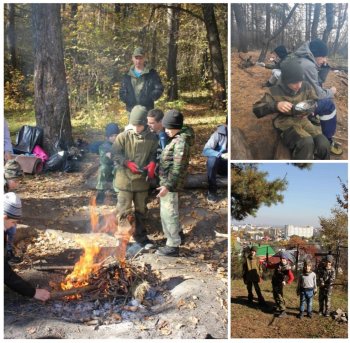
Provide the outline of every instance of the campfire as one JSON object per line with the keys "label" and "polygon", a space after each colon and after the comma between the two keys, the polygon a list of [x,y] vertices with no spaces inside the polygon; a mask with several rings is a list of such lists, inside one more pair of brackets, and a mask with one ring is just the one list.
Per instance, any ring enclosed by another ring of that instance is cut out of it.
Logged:
{"label": "campfire", "polygon": [[[75,299],[93,300],[110,298],[115,299],[122,298],[126,301],[132,294],[131,289],[142,283],[144,278],[149,272],[148,267],[132,266],[132,264],[126,262],[126,251],[127,245],[134,230],[135,220],[132,215],[128,215],[119,217],[112,213],[104,213],[104,224],[99,227],[99,215],[96,209],[95,198],[90,203],[90,214],[92,231],[112,233],[117,239],[117,246],[114,248],[110,248],[102,253],[102,250],[95,242],[88,239],[81,239],[77,242],[83,247],[83,253],[78,262],[73,266],[60,266],[52,267],[52,269],[59,269],[72,270],[59,285],[55,285],[51,298],[56,299],[74,300]],[[51,269],[50,267],[44,267],[40,270],[47,270]]]}

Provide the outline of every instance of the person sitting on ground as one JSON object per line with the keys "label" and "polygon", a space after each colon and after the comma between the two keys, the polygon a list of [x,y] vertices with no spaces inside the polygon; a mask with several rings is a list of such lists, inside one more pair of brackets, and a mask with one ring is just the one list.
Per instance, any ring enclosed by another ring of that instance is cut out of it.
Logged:
{"label": "person sitting on ground", "polygon": [[[4,167],[4,193],[9,193],[7,192],[15,191],[19,186],[23,178],[24,174],[22,169],[19,163],[13,159],[7,161]],[[16,225],[12,226],[14,227],[9,228],[5,231],[5,235],[7,240],[6,249],[6,255],[9,263],[18,263],[22,261],[21,257],[16,256],[14,252],[14,242],[16,231]]]}
{"label": "person sitting on ground", "polygon": [[283,251],[280,255],[280,262],[273,264],[268,264],[265,266],[269,269],[275,269],[272,278],[272,283],[273,295],[275,302],[276,306],[276,310],[275,315],[279,317],[286,317],[286,309],[285,300],[283,294],[283,287],[287,284],[293,283],[294,276],[288,263],[288,257]]}
{"label": "person sitting on ground", "polygon": [[[7,258],[5,256],[4,261],[4,282],[6,286],[18,293],[24,296],[34,298],[38,300],[45,301],[50,298],[50,292],[45,289],[35,288],[29,283],[23,279],[13,271],[11,267],[8,262]],[[20,198],[13,192],[9,192],[4,195],[4,229],[5,231],[15,226],[22,215],[22,206]],[[5,236],[5,245],[6,243],[6,234]]]}
{"label": "person sitting on ground", "polygon": [[227,176],[228,170],[228,155],[227,151],[228,147],[227,132],[227,116],[226,119],[226,124],[218,126],[215,132],[211,136],[205,145],[202,154],[207,157],[207,168],[208,190],[207,198],[208,202],[214,202],[214,203],[218,201],[217,188],[217,174],[224,176]]}
{"label": "person sitting on ground", "polygon": [[271,53],[271,57],[270,59],[273,63],[269,64],[265,64],[265,68],[270,69],[272,69],[272,74],[268,81],[262,86],[264,87],[271,87],[275,85],[278,81],[280,79],[281,73],[280,67],[281,63],[285,60],[288,55],[288,52],[284,45],[280,45],[275,48]]}
{"label": "person sitting on ground", "polygon": [[[334,98],[337,91],[335,87],[333,86],[328,89],[324,88],[323,85],[327,77],[330,68],[327,62],[328,48],[326,44],[321,39],[315,39],[310,42],[306,42],[293,53],[298,59],[303,67],[305,80],[311,84],[315,91],[318,99],[322,100],[322,109],[317,114],[321,124],[323,133],[329,140],[331,144],[331,153],[337,155],[341,155],[343,151],[338,143],[333,139],[336,129],[336,124],[337,118],[335,105],[332,99]],[[319,124],[312,115],[309,119],[314,123]]]}
{"label": "person sitting on ground", "polygon": [[[104,143],[99,146],[100,165],[98,171],[96,190],[97,188],[96,202],[99,204],[103,204],[105,197],[105,193],[108,186],[108,182],[112,182],[114,177],[115,167],[114,162],[111,154],[112,146],[116,138],[120,131],[118,125],[115,123],[109,123],[105,129],[105,133],[106,139]],[[117,189],[113,190],[117,193]]]}
{"label": "person sitting on ground", "polygon": [[303,270],[298,279],[297,290],[297,295],[300,296],[300,311],[297,317],[300,319],[303,317],[304,313],[305,302],[306,302],[307,312],[307,317],[312,318],[312,312],[313,296],[317,294],[317,289],[316,274],[312,270],[312,265],[311,261],[304,261]]}
{"label": "person sitting on ground", "polygon": [[[306,100],[312,100],[317,101],[317,96],[311,85],[306,81],[304,81],[302,66],[297,59],[291,58],[284,62],[281,66],[282,73],[280,82],[275,86],[269,88],[269,92],[264,95],[262,99],[257,102],[253,105],[253,111],[257,117],[260,117],[277,112],[278,116],[274,120],[273,124],[281,133],[281,138],[283,142],[290,150],[292,155],[292,159],[304,160],[321,159],[321,160],[330,159],[330,144],[325,135],[323,135],[319,127],[313,125],[307,118],[308,112],[295,112],[295,105]],[[316,114],[318,109],[316,108]]]}
{"label": "person sitting on ground", "polygon": [[254,298],[252,289],[254,285],[254,287],[258,298],[258,301],[261,306],[265,306],[266,303],[260,289],[259,284],[262,280],[262,272],[263,274],[262,266],[259,259],[256,255],[257,247],[251,246],[249,255],[244,259],[243,266],[243,281],[247,287],[248,295],[248,302],[252,304]]}
{"label": "person sitting on ground", "polygon": [[150,131],[146,123],[147,110],[144,106],[137,105],[132,110],[130,114],[130,123],[133,128],[120,133],[117,137],[112,147],[112,158],[116,161],[117,165],[114,181],[114,185],[119,191],[118,195],[117,212],[120,216],[134,213],[136,223],[135,232],[133,236],[136,243],[128,248],[127,255],[131,256],[143,249],[149,249],[153,247],[153,244],[147,235],[145,224],[145,217],[147,209],[146,202],[150,185],[147,180],[155,177],[156,161],[156,156],[158,144],[158,140],[156,134]]}
{"label": "person sitting on ground", "polygon": [[160,213],[163,231],[166,238],[166,245],[157,249],[156,254],[163,256],[179,256],[179,247],[181,244],[181,229],[179,219],[179,192],[183,189],[190,157],[190,148],[194,142],[194,133],[193,129],[183,124],[184,118],[182,113],[177,110],[173,109],[167,112],[164,117],[162,123],[169,138],[169,142],[164,149],[161,154],[159,170],[160,182],[160,187],[156,188],[159,192],[157,196],[160,198]]}
{"label": "person sitting on ground", "polygon": [[127,112],[130,113],[134,106],[139,105],[146,107],[147,111],[154,108],[154,102],[160,98],[164,90],[161,80],[156,70],[148,66],[145,60],[144,48],[138,47],[134,50],[132,57],[133,66],[130,69],[123,77],[119,93],[121,101],[125,103]]}
{"label": "person sitting on ground", "polygon": [[332,265],[333,259],[333,255],[327,255],[327,256],[322,266],[317,271],[317,276],[319,284],[319,315],[323,315],[329,318],[331,307],[331,297],[333,288],[333,284],[335,280],[336,275],[335,273],[335,269]]}

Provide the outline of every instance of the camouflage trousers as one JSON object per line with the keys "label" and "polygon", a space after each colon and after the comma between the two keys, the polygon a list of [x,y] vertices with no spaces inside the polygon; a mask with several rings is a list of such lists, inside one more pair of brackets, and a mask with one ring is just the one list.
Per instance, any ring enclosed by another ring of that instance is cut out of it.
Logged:
{"label": "camouflage trousers", "polygon": [[331,305],[331,301],[332,287],[328,287],[322,286],[319,289],[319,312],[324,313],[326,313],[330,311]]}
{"label": "camouflage trousers", "polygon": [[277,310],[278,311],[285,311],[286,307],[285,305],[285,301],[283,295],[283,285],[274,286],[273,284],[273,296],[276,304]]}
{"label": "camouflage trousers", "polygon": [[180,230],[179,216],[178,201],[178,192],[169,192],[164,196],[160,198],[160,213],[163,231],[165,236],[167,240],[165,245],[172,247],[178,247],[181,243],[181,239],[179,234]]}
{"label": "camouflage trousers", "polygon": [[97,181],[96,189],[99,190],[107,190],[108,188],[108,183],[113,181],[114,173],[113,168],[114,170],[114,166],[113,165],[101,164],[98,170]]}
{"label": "camouflage trousers", "polygon": [[135,219],[136,223],[135,228],[135,232],[133,236],[136,242],[141,243],[148,241],[147,232],[144,225],[147,208],[146,204],[148,195],[148,191],[143,192],[139,192],[119,191],[118,195],[117,212],[120,216],[122,214],[133,213],[133,204],[134,206]]}

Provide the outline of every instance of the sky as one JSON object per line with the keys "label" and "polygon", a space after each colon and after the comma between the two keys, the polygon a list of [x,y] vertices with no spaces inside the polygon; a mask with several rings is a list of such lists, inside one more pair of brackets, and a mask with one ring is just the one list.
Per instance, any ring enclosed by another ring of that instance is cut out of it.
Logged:
{"label": "sky", "polygon": [[258,211],[256,217],[249,216],[241,222],[234,220],[233,224],[239,224],[248,223],[258,225],[268,225],[283,226],[289,224],[302,226],[311,225],[315,227],[320,227],[318,217],[330,217],[332,208],[336,206],[336,196],[342,194],[342,191],[338,175],[346,185],[348,181],[348,170],[347,163],[313,163],[311,170],[301,170],[294,166],[283,163],[263,163],[259,165],[259,169],[269,173],[268,180],[287,177],[288,185],[287,189],[284,193],[284,202],[270,207],[262,206]]}

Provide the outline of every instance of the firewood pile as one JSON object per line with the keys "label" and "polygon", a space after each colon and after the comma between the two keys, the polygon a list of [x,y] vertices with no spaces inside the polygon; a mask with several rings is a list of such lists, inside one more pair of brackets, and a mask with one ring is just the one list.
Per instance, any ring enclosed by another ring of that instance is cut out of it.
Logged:
{"label": "firewood pile", "polygon": [[[81,280],[74,278],[69,279],[70,286],[66,289],[62,290],[60,285],[56,283],[50,283],[54,290],[51,292],[51,299],[54,300],[62,299],[66,300],[83,299],[87,301],[92,301],[104,299],[124,299],[125,304],[130,298],[135,296],[135,292],[140,294],[140,285],[147,290],[148,281],[155,281],[156,277],[152,274],[150,265],[134,265],[130,263],[121,262],[110,257],[101,263],[94,265],[87,280]],[[68,271],[74,268],[72,266],[36,266],[35,269],[43,271],[66,270]]]}

